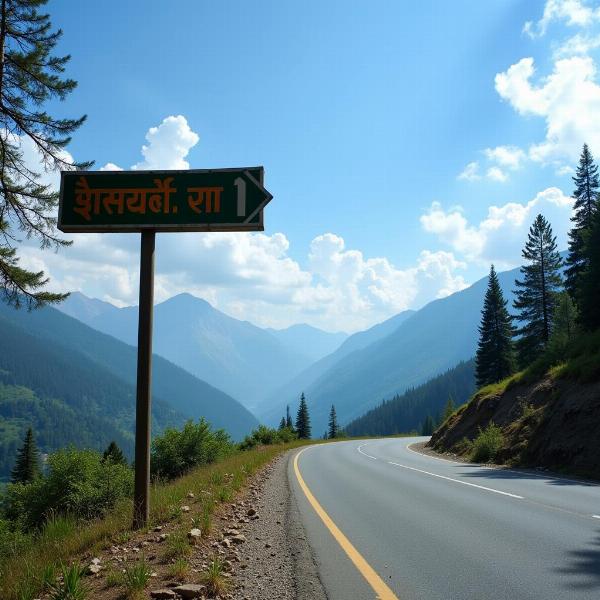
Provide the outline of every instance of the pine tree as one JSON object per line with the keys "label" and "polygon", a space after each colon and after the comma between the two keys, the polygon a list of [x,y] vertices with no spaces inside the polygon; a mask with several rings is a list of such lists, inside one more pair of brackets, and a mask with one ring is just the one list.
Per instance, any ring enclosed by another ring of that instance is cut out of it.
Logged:
{"label": "pine tree", "polygon": [[310,439],[311,435],[311,431],[310,418],[304,393],[302,393],[296,419],[296,429],[299,439]]}
{"label": "pine tree", "polygon": [[513,373],[515,369],[514,349],[512,341],[513,329],[510,316],[506,308],[507,302],[504,297],[494,266],[491,265],[479,329],[479,338],[476,356],[476,381],[478,386],[482,386],[499,381]]}
{"label": "pine tree", "polygon": [[106,461],[110,460],[112,463],[117,464],[127,465],[127,461],[122,451],[114,441],[111,442],[103,454],[103,460]]}
{"label": "pine tree", "polygon": [[431,415],[429,413],[422,424],[421,435],[425,436],[429,436],[433,434],[435,428],[434,421]]}
{"label": "pine tree", "polygon": [[279,425],[279,429],[280,431],[286,428],[286,418],[284,417],[282,417]]}
{"label": "pine tree", "polygon": [[546,346],[550,337],[553,317],[557,301],[557,296],[562,284],[560,270],[562,263],[556,244],[556,238],[548,221],[540,214],[536,218],[530,229],[522,255],[529,263],[521,267],[522,281],[515,280],[516,287],[514,306],[519,312],[517,318],[522,323],[516,334],[521,335],[518,340],[519,360],[522,367],[526,366],[535,359]]}
{"label": "pine tree", "polygon": [[454,412],[456,407],[453,398],[451,394],[450,394],[446,404],[445,407],[442,418],[441,423],[445,422]]}
{"label": "pine tree", "polygon": [[16,462],[11,474],[11,479],[12,483],[28,483],[34,480],[39,474],[39,457],[37,448],[33,434],[32,428],[28,428],[23,445],[18,452]]}
{"label": "pine tree", "polygon": [[580,315],[579,320],[584,329],[591,331],[600,328],[600,209],[595,209],[591,227],[584,237],[584,251],[586,266],[581,276],[577,289],[577,296]]}
{"label": "pine tree", "polygon": [[52,31],[49,15],[37,12],[48,0],[0,0],[0,284],[5,300],[18,307],[24,299],[29,307],[59,302],[65,298],[64,294],[51,293],[43,290],[48,280],[42,271],[29,271],[19,266],[15,245],[19,230],[27,236],[37,238],[42,248],[66,246],[72,243],[58,237],[54,214],[58,201],[58,193],[41,181],[41,175],[29,166],[22,150],[24,142],[34,147],[41,158],[40,169],[52,170],[85,169],[92,163],[72,163],[64,150],[74,133],[85,120],[85,116],[78,119],[54,119],[41,106],[48,101],[56,99],[63,100],[76,86],[76,81],[61,77],[70,56],[56,57],[52,53],[61,35],[62,31]]}
{"label": "pine tree", "polygon": [[569,233],[569,250],[566,262],[565,276],[566,280],[565,285],[572,297],[576,298],[578,280],[587,265],[587,261],[584,249],[585,235],[591,226],[594,210],[598,203],[598,193],[600,186],[597,166],[594,162],[593,157],[586,144],[584,144],[576,174],[573,178],[575,189],[573,193],[574,202],[574,215],[572,216],[573,226]]}
{"label": "pine tree", "polygon": [[290,408],[288,404],[286,407],[286,427],[293,431],[294,429],[293,423],[290,412]]}
{"label": "pine tree", "polygon": [[328,435],[329,439],[335,439],[338,435],[339,429],[335,407],[333,404],[330,411],[328,427]]}
{"label": "pine tree", "polygon": [[553,319],[553,326],[552,337],[559,337],[563,339],[565,343],[571,342],[577,332],[578,312],[576,307],[569,293],[564,291],[557,295],[557,301]]}

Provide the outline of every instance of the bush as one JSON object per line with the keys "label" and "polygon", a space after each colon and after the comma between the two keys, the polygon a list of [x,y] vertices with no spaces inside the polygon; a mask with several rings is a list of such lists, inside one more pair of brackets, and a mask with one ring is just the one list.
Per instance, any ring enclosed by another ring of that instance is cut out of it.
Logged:
{"label": "bush", "polygon": [[263,424],[258,427],[239,444],[239,450],[248,450],[253,448],[258,445],[270,445],[290,442],[297,439],[297,435],[294,431],[287,427],[279,430],[267,427]]}
{"label": "bush", "polygon": [[127,466],[102,460],[102,455],[96,451],[67,448],[51,454],[48,459],[48,474],[40,477],[28,484],[9,484],[7,488],[6,507],[6,516],[26,530],[41,526],[46,520],[55,515],[69,515],[75,518],[90,519],[104,515],[118,500],[131,494],[133,485],[133,471]]}
{"label": "bush", "polygon": [[491,462],[495,457],[502,446],[504,441],[501,429],[491,421],[485,430],[479,429],[479,433],[473,443],[473,448],[471,456],[471,460],[475,462]]}
{"label": "bush", "polygon": [[153,475],[159,477],[170,479],[183,475],[191,469],[198,466],[211,463],[231,453],[234,447],[227,433],[223,430],[212,431],[209,423],[202,418],[197,424],[190,420],[185,425],[183,430],[168,429],[153,441],[152,447],[151,466]]}

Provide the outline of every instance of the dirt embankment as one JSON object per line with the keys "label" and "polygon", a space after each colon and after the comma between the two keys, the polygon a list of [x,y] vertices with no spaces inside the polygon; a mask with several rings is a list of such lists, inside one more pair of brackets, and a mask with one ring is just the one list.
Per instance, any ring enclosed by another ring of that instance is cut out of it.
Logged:
{"label": "dirt embankment", "polygon": [[600,382],[584,383],[552,378],[548,376],[534,383],[515,383],[503,392],[487,394],[478,394],[434,433],[428,446],[439,452],[452,452],[463,456],[469,451],[469,442],[475,439],[479,431],[492,422],[502,429],[503,439],[502,447],[497,454],[495,462],[530,467],[541,467],[588,477],[600,478]]}

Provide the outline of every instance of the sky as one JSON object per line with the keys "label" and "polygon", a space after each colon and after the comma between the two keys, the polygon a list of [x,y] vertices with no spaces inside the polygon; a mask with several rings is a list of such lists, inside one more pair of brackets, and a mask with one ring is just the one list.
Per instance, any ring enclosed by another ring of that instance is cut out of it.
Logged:
{"label": "sky", "polygon": [[[551,221],[560,249],[566,248],[573,184],[571,178],[584,142],[600,154],[600,84],[597,71],[600,54],[600,1],[592,0],[326,1],[130,1],[79,2],[51,0],[47,6],[54,26],[65,31],[56,52],[72,55],[66,74],[78,81],[78,88],[64,101],[47,107],[55,116],[88,116],[67,150],[77,160],[95,160],[95,169],[210,168],[264,165],[265,187],[275,196],[265,211],[265,233],[166,233],[157,235],[155,297],[157,303],[184,291],[203,298],[227,314],[263,326],[282,327],[304,322],[329,331],[356,331],[466,287],[486,275],[492,262],[500,271],[517,266],[530,224],[540,211]],[[139,234],[71,234],[74,244],[53,254],[24,239],[19,251],[22,266],[47,272],[52,290],[80,291],[120,306],[138,304]],[[24,139],[23,150],[35,165],[36,155]],[[50,173],[43,176],[54,183],[58,175]]]}

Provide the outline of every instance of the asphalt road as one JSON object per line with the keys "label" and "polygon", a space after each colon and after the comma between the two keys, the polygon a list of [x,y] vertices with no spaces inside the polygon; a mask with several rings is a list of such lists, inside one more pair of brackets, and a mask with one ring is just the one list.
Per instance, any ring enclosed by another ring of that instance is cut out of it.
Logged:
{"label": "asphalt road", "polygon": [[441,460],[411,451],[408,445],[428,438],[400,438],[342,442],[305,448],[290,464],[290,481],[325,590],[331,600],[377,598],[379,589],[381,598],[407,600],[530,600],[600,599],[600,485],[524,471],[496,469]]}

